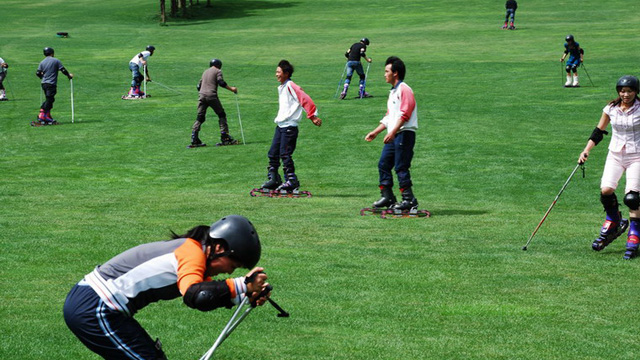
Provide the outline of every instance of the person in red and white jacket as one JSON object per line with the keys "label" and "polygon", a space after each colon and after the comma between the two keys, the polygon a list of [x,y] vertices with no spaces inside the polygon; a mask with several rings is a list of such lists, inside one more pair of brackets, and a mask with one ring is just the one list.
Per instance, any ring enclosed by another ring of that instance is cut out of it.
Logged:
{"label": "person in red and white jacket", "polygon": [[[384,145],[378,165],[379,171],[379,182],[382,198],[372,205],[376,208],[387,208],[392,207],[398,210],[409,210],[417,208],[418,202],[412,191],[412,183],[410,175],[410,169],[416,137],[415,133],[418,127],[417,107],[413,91],[404,81],[406,70],[404,63],[400,58],[393,56],[387,59],[385,63],[385,81],[392,85],[387,104],[387,113],[378,126],[366,135],[365,140],[370,142],[376,138],[379,133],[386,129],[388,134],[383,139]],[[393,184],[393,177],[391,171],[395,167],[403,202],[397,203],[392,190]]]}
{"label": "person in red and white jacket", "polygon": [[[279,98],[279,108],[278,113],[274,121],[277,124],[270,149],[268,153],[269,162],[268,169],[268,180],[262,185],[263,189],[292,191],[297,189],[300,185],[295,172],[295,167],[292,155],[295,150],[298,136],[298,125],[304,111],[315,126],[322,126],[322,121],[317,115],[317,109],[312,99],[296,84],[291,79],[295,67],[286,60],[281,60],[277,67],[275,75],[280,84],[278,88]],[[285,182],[283,183],[278,171],[282,160]]]}

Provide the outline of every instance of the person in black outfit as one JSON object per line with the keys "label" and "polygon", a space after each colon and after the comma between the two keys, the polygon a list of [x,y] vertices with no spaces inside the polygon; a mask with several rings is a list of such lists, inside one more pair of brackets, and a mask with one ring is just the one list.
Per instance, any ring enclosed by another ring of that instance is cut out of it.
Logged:
{"label": "person in black outfit", "polygon": [[343,100],[346,96],[354,70],[357,72],[360,78],[359,85],[359,98],[370,97],[370,96],[365,90],[366,83],[365,85],[366,76],[361,63],[359,59],[364,58],[369,64],[373,60],[366,55],[366,49],[370,42],[368,38],[363,38],[359,42],[354,44],[346,51],[345,56],[347,59],[347,65],[346,63],[347,71],[346,78],[344,84],[343,90],[339,98]]}
{"label": "person in black outfit", "polygon": [[[517,7],[517,1],[515,0],[507,0],[505,5],[506,11],[505,20],[504,24],[502,28],[503,29],[515,30],[514,22],[515,14]],[[511,21],[509,25],[508,26],[509,20],[510,19]]]}

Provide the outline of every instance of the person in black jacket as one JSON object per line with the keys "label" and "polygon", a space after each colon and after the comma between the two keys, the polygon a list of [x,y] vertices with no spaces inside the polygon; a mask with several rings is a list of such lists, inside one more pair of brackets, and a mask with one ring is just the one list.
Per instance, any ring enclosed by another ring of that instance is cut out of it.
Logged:
{"label": "person in black jacket", "polygon": [[[515,16],[515,13],[517,9],[517,1],[515,0],[507,0],[505,6],[506,9],[505,20],[504,24],[502,28],[503,29],[515,30],[514,20]],[[509,18],[510,20],[510,25],[509,22]]]}
{"label": "person in black jacket", "polygon": [[354,70],[357,72],[360,78],[359,85],[359,98],[369,97],[370,96],[365,90],[366,75],[361,64],[360,59],[363,58],[369,63],[373,60],[367,56],[366,53],[367,46],[371,43],[368,38],[362,38],[359,43],[355,43],[344,53],[347,60],[346,68],[347,68],[346,78],[344,84],[343,90],[339,98],[343,100],[346,96]]}

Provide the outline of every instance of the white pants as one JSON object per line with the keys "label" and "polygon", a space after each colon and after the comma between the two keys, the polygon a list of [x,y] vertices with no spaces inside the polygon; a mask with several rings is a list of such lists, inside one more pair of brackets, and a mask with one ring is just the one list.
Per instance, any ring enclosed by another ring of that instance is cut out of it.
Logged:
{"label": "white pants", "polygon": [[624,147],[621,152],[615,152],[609,151],[601,180],[601,189],[607,187],[611,188],[615,190],[622,175],[626,170],[626,182],[625,193],[632,191],[640,191],[640,153],[635,153],[627,154]]}

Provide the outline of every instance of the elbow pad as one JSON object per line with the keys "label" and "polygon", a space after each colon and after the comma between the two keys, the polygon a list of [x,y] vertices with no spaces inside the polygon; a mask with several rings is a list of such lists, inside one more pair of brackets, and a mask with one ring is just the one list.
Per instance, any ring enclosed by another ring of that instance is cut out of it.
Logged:
{"label": "elbow pad", "polygon": [[227,87],[227,83],[223,80],[218,80],[217,82],[219,86],[225,88]]}
{"label": "elbow pad", "polygon": [[209,281],[194,284],[189,287],[183,297],[183,300],[186,305],[192,308],[202,311],[210,311],[220,307],[225,307],[230,308],[234,305],[230,298],[230,290],[225,281]]}
{"label": "elbow pad", "polygon": [[608,132],[604,130],[600,130],[600,129],[596,127],[589,138],[589,140],[592,140],[596,145],[603,139],[603,135],[608,135]]}
{"label": "elbow pad", "polygon": [[44,73],[40,71],[36,71],[36,76],[41,79],[42,79],[44,74],[42,74]]}
{"label": "elbow pad", "polygon": [[65,70],[67,69],[63,67],[59,70],[66,76],[69,76],[69,74],[67,70]]}

